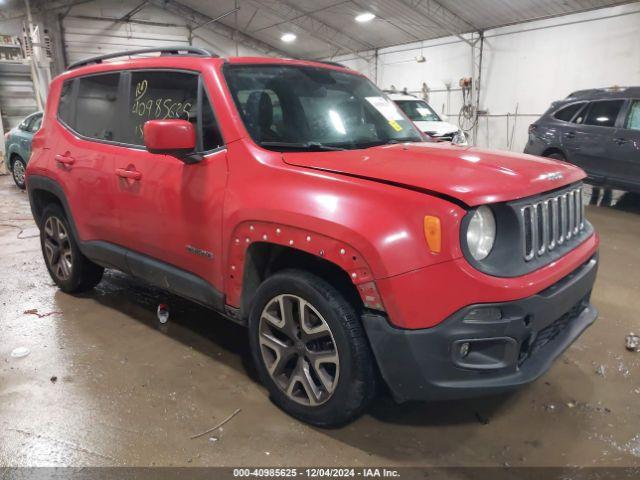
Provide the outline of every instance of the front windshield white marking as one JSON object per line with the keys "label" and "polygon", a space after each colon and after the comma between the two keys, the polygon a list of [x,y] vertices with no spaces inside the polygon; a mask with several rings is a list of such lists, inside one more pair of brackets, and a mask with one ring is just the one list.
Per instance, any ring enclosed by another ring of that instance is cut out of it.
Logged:
{"label": "front windshield white marking", "polygon": [[365,99],[389,121],[394,120],[404,120],[404,118],[399,111],[397,106],[391,101],[383,97],[377,96],[379,97],[365,97]]}

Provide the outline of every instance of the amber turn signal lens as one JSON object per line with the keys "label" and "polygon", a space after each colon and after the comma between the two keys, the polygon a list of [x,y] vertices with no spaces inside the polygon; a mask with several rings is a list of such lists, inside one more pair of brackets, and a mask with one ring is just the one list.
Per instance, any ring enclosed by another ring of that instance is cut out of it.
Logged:
{"label": "amber turn signal lens", "polygon": [[441,253],[441,227],[440,218],[433,216],[424,216],[424,232],[427,243],[431,251],[435,253]]}

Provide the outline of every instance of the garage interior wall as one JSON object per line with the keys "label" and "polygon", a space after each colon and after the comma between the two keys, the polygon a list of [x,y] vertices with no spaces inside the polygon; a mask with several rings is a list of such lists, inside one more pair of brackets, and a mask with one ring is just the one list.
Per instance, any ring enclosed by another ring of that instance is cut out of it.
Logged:
{"label": "garage interior wall", "polygon": [[[485,31],[480,108],[488,113],[479,118],[476,142],[480,146],[521,152],[526,142],[528,125],[547,109],[552,101],[563,98],[577,89],[623,85],[640,85],[640,1],[626,5],[509,26]],[[471,76],[471,48],[457,36],[432,40],[379,49],[376,57],[373,52],[363,52],[361,56],[373,58],[368,62],[352,54],[332,59],[364,73],[386,89],[392,86],[420,94],[423,82],[431,89],[429,102],[438,112],[447,114],[456,124],[463,97],[458,85],[459,78]],[[122,0],[98,0],[74,5],[62,22],[67,63],[91,56],[129,49],[181,44],[187,45],[190,38],[185,19],[153,5],[148,5],[136,14],[133,21],[117,21],[131,11],[131,2]],[[223,56],[236,55],[236,43],[225,35],[216,34],[214,24],[196,30],[192,39],[193,45],[211,49]],[[22,27],[19,22],[0,22],[3,33],[18,34]],[[265,55],[240,43],[238,49],[239,55]],[[427,60],[419,64],[415,58],[421,55]]]}
{"label": "garage interior wall", "polygon": [[[92,56],[133,49],[180,45],[188,45],[189,33],[184,19],[155,6],[147,6],[135,15],[135,19],[128,22],[113,20],[121,18],[131,10],[131,3],[115,0],[101,0],[75,6],[63,20],[65,46],[69,63]],[[222,56],[236,56],[236,45],[234,41],[222,35],[216,34],[212,29],[204,27],[195,30],[192,45],[209,49]],[[239,55],[264,55],[239,42]]]}
{"label": "garage interior wall", "polygon": [[[565,97],[575,90],[600,87],[640,85],[640,2],[626,5],[520,24],[486,31],[485,36],[480,101],[480,110],[487,110],[488,115],[480,116],[476,144],[486,148],[522,151],[526,143],[528,125],[546,111],[551,102]],[[431,89],[429,102],[438,112],[448,114],[452,123],[457,123],[463,96],[458,86],[459,78],[471,76],[471,47],[455,36],[434,40],[403,45],[378,50],[377,69],[375,58],[368,62],[351,55],[331,59],[357,70],[374,79],[381,88],[388,89],[393,85],[399,90],[405,88],[420,96],[423,82]],[[422,54],[427,60],[419,64],[415,58]],[[514,116],[517,107],[518,117]]]}

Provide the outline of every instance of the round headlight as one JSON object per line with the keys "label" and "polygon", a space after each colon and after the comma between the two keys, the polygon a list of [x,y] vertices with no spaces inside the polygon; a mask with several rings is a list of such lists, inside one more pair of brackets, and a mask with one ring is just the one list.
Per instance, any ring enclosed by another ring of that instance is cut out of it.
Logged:
{"label": "round headlight", "polygon": [[467,246],[474,259],[478,261],[482,260],[488,256],[492,249],[495,241],[496,231],[496,227],[495,218],[490,208],[485,206],[482,206],[476,209],[468,225],[466,234]]}

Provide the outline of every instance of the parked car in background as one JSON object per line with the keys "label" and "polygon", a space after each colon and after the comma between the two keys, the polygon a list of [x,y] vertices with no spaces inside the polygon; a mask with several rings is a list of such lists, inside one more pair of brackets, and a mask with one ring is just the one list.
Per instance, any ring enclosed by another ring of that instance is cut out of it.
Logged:
{"label": "parked car in background", "polygon": [[529,139],[524,151],[530,154],[548,157],[569,162],[582,168],[588,173],[588,182],[610,188],[616,188],[640,193],[640,86],[627,88],[595,89],[574,92],[565,99],[553,103],[546,113],[529,127]]}
{"label": "parked car in background", "polygon": [[388,97],[396,103],[401,109],[416,125],[420,130],[436,140],[452,142],[461,145],[466,145],[467,141],[464,132],[457,126],[446,121],[442,116],[438,115],[432,107],[427,102],[412,95],[404,93],[389,93]]}
{"label": "parked car in background", "polygon": [[52,278],[62,291],[76,294],[100,283],[104,268],[118,269],[199,303],[248,328],[250,350],[261,379],[276,404],[295,417],[318,426],[337,426],[359,415],[376,394],[378,381],[384,381],[397,401],[448,399],[499,393],[536,380],[596,318],[597,310],[588,302],[597,271],[599,238],[585,216],[582,200],[583,171],[569,164],[517,154],[454,147],[445,142],[427,143],[414,124],[367,77],[343,67],[302,60],[267,58],[219,58],[194,47],[163,48],[159,57],[104,62],[133,52],[114,53],[75,64],[51,82],[44,126],[36,136],[26,179],[32,212],[40,230],[43,259]]}
{"label": "parked car in background", "polygon": [[20,124],[9,131],[5,135],[5,163],[7,170],[11,172],[15,183],[20,189],[25,189],[25,175],[26,169],[31,153],[31,145],[33,136],[40,128],[43,116],[43,112],[37,112],[25,118]]}

